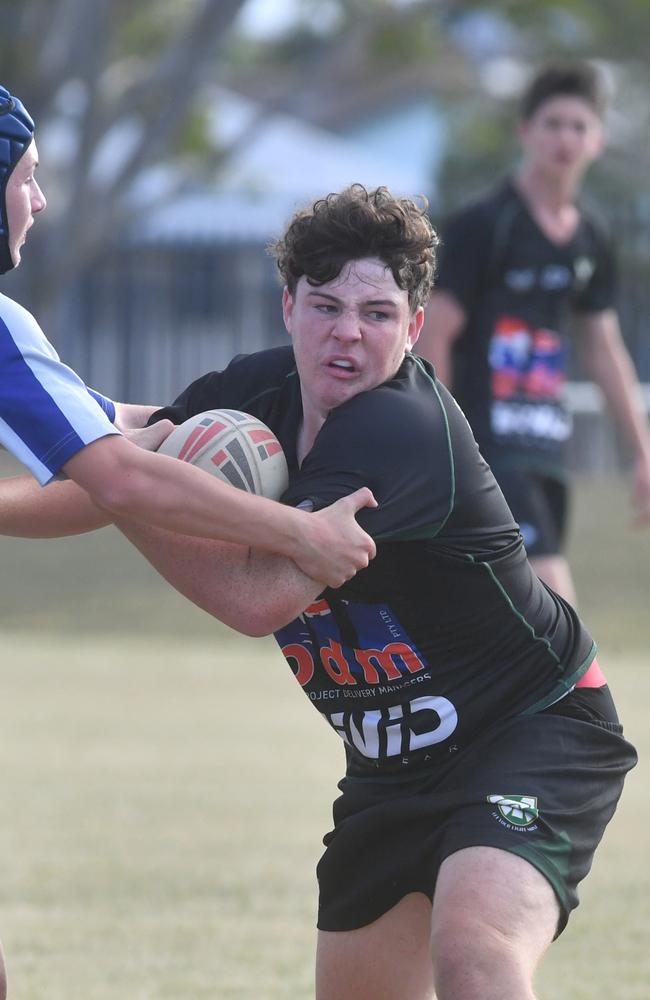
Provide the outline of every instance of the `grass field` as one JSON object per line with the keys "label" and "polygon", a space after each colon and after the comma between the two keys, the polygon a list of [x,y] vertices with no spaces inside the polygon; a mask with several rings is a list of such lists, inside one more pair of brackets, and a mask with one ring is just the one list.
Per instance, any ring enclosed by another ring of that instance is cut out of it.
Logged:
{"label": "grass field", "polygon": [[[311,996],[316,892],[313,872],[342,760],[341,744],[308,706],[270,640],[246,640],[233,635],[170,591],[116,533],[107,529],[91,537],[50,542],[0,539],[0,624],[3,654],[0,712],[4,821],[0,826],[0,849],[4,862],[0,910],[0,931],[8,958],[12,1000],[155,1000],[172,997],[190,1000],[306,1000]],[[615,534],[614,512],[627,500],[619,484],[581,484],[578,494],[572,553],[585,618],[601,641],[601,661],[610,677],[628,733],[642,755],[582,893],[583,903],[540,970],[539,991],[543,1000],[644,1000],[650,995],[650,806],[645,762],[650,752],[650,676],[647,659],[650,535]]]}

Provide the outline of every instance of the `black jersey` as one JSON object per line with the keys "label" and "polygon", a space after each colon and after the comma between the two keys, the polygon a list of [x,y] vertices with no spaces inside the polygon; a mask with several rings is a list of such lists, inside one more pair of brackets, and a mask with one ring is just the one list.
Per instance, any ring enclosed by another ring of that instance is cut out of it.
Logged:
{"label": "black jersey", "polygon": [[222,407],[242,409],[264,420],[278,436],[288,459],[290,482],[283,502],[320,509],[365,484],[373,490],[379,508],[361,510],[357,519],[377,541],[377,557],[339,590],[327,590],[298,617],[275,636],[305,694],[346,742],[351,769],[392,772],[413,764],[445,759],[498,720],[547,707],[570,689],[592,660],[595,646],[571,608],[544,587],[530,569],[519,530],[456,402],[434,376],[432,366],[408,354],[395,377],[333,409],[300,467],[296,460],[296,439],[302,416],[300,388],[291,348],[281,348],[235,359],[222,373],[210,373],[191,385],[173,405],[157,414],[178,422],[204,410]]}
{"label": "black jersey", "polygon": [[595,312],[614,306],[615,278],[612,249],[604,229],[594,216],[581,207],[579,224],[573,238],[562,244],[553,243],[542,231],[512,184],[508,181],[491,194],[465,208],[444,227],[437,287],[454,295],[467,314],[466,327],[453,348],[454,393],[467,416],[486,460],[561,476],[565,470],[567,441],[571,432],[571,418],[563,397],[569,346],[567,323],[570,311]]}

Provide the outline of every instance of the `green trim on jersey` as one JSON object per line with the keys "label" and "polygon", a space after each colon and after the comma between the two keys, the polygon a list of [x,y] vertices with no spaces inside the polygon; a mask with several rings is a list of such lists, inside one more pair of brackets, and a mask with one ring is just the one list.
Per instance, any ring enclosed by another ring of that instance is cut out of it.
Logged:
{"label": "green trim on jersey", "polygon": [[440,408],[445,428],[445,434],[447,441],[451,488],[450,493],[449,508],[444,518],[430,526],[422,528],[400,531],[377,535],[375,540],[388,541],[410,541],[431,539],[436,537],[445,526],[454,509],[456,492],[455,466],[448,419],[437,385],[424,366],[420,358],[407,352],[420,372],[430,384],[434,392]]}
{"label": "green trim on jersey", "polygon": [[536,714],[549,707],[571,691],[575,685],[586,672],[591,665],[595,657],[597,650],[596,644],[592,642],[592,646],[587,656],[573,673],[567,677],[561,679],[552,691],[548,693],[545,697],[532,705],[519,714],[525,716]]}
{"label": "green trim on jersey", "polygon": [[487,563],[478,563],[474,555],[468,554],[467,558],[475,564],[481,565],[488,573],[513,613],[528,630],[536,641],[540,642],[547,647],[547,651],[556,662],[560,669],[562,666],[560,659],[552,648],[549,640],[537,635],[534,628],[521,612],[515,607],[510,597],[503,586],[497,578],[494,573],[491,566]]}

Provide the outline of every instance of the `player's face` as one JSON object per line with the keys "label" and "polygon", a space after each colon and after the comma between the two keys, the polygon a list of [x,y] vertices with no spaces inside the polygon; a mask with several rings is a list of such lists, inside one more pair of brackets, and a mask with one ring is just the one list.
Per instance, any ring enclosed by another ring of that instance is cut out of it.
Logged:
{"label": "player's face", "polygon": [[579,180],[583,173],[602,151],[604,138],[601,121],[590,105],[580,98],[568,96],[558,96],[543,103],[528,121],[521,123],[519,131],[520,139],[528,166],[560,180],[564,178]]}
{"label": "player's face", "polygon": [[33,140],[12,171],[6,186],[6,203],[9,233],[9,248],[14,266],[17,266],[21,258],[21,249],[26,239],[27,232],[33,223],[35,214],[45,208],[46,200],[35,178],[35,171],[38,164],[38,153]]}
{"label": "player's face", "polygon": [[369,258],[348,262],[336,278],[319,286],[310,285],[305,276],[299,279],[293,296],[285,289],[283,300],[284,321],[293,343],[305,410],[324,418],[329,411],[360,392],[374,388],[394,375],[408,350],[415,344],[423,321],[423,308],[411,313],[407,292],[399,288],[389,268],[379,259]]}

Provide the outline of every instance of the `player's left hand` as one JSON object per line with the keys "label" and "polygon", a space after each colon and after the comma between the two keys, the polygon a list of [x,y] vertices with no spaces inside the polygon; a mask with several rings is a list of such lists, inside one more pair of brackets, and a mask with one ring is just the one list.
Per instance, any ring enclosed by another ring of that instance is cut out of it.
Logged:
{"label": "player's left hand", "polygon": [[634,523],[636,527],[650,526],[650,454],[645,454],[637,458],[634,469],[634,483],[632,500],[635,510]]}

